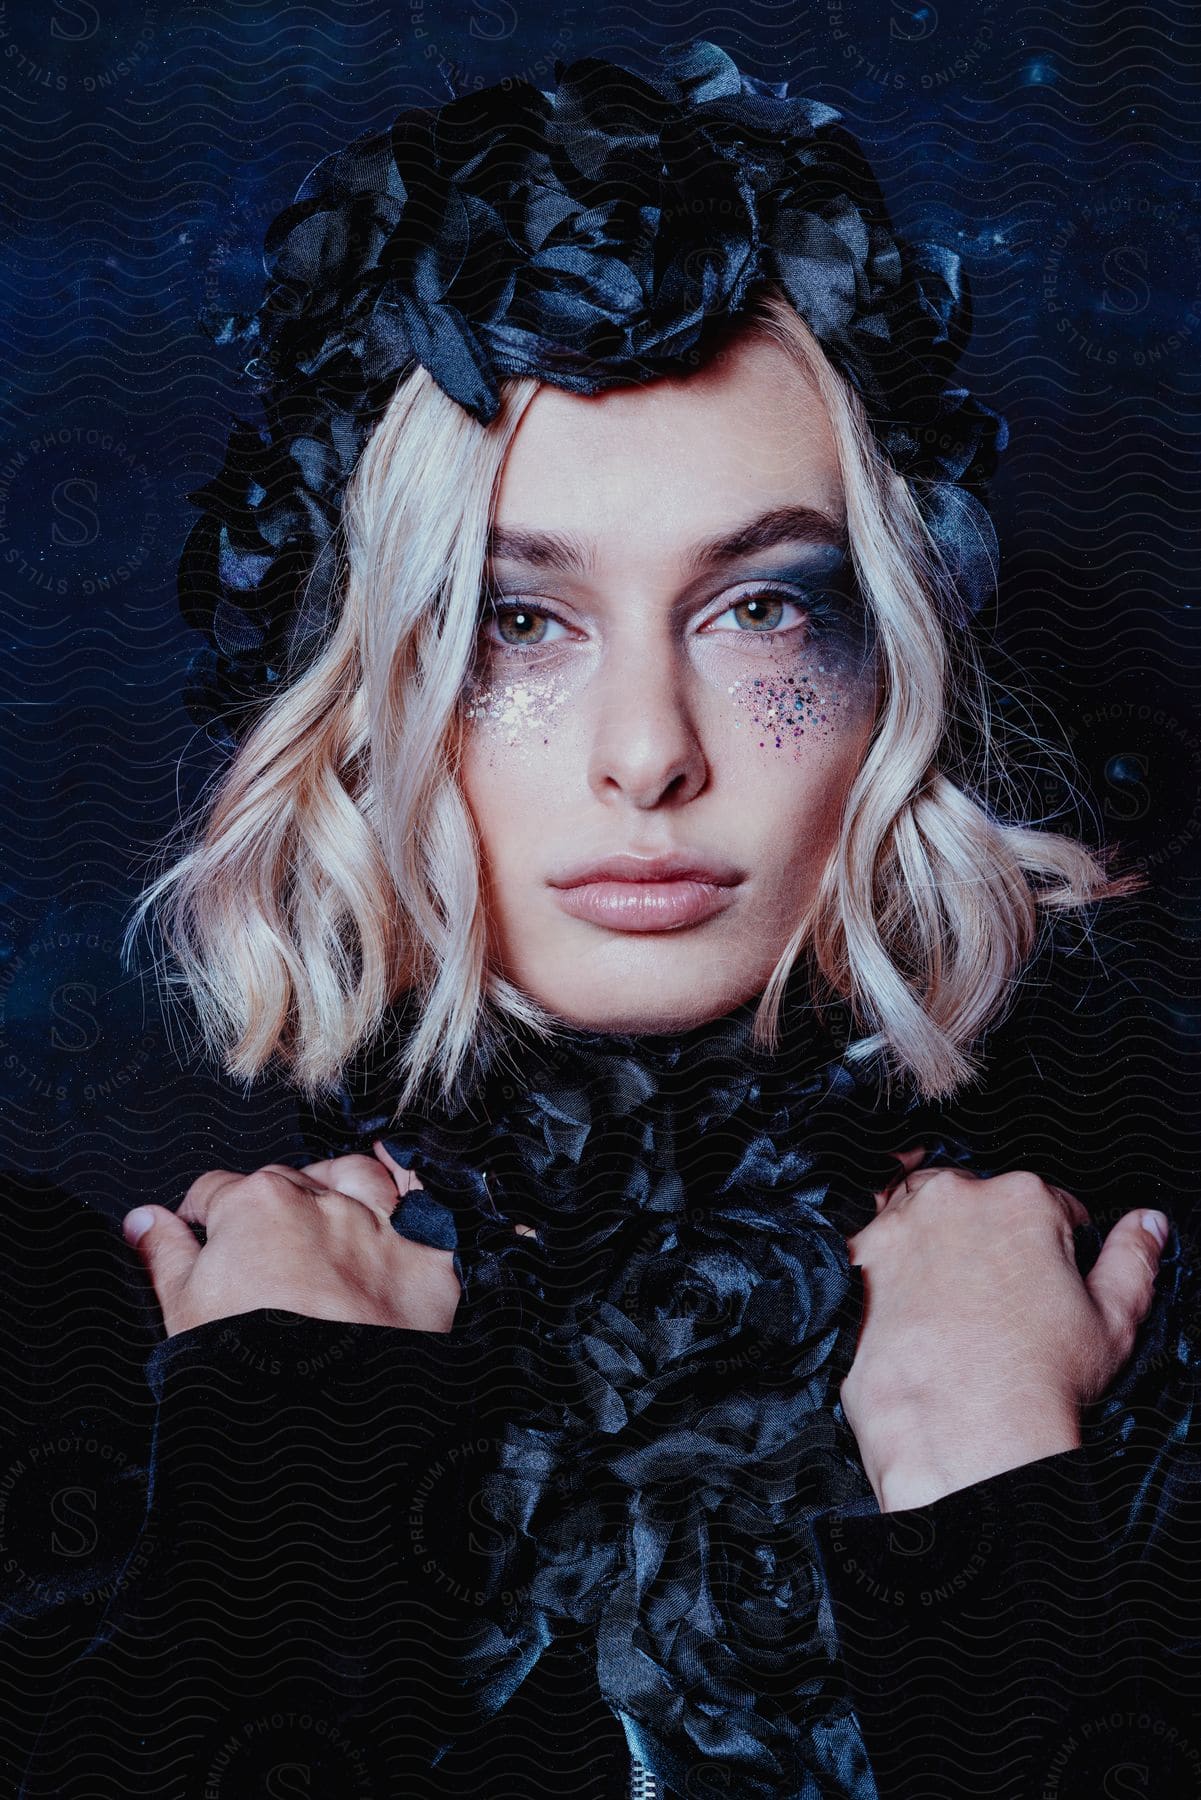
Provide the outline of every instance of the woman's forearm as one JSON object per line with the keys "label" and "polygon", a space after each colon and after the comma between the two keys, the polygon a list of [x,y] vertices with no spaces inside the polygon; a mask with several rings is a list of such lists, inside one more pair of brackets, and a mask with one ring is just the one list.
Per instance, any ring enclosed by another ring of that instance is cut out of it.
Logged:
{"label": "woman's forearm", "polygon": [[882,1513],[926,1506],[957,1490],[1017,1467],[1078,1448],[1082,1441],[1079,1407],[1069,1406],[1021,1406],[1019,1395],[1015,1405],[991,1408],[971,1403],[915,1409],[909,1417],[898,1418],[894,1432],[865,1461],[865,1468]]}
{"label": "woman's forearm", "polygon": [[[447,1546],[446,1519],[460,1516],[475,1445],[503,1380],[467,1339],[258,1310],[207,1324],[159,1343],[146,1366],[158,1403],[145,1525],[89,1652],[72,1667],[44,1724],[22,1796],[129,1794],[203,1794],[225,1772],[216,1792],[247,1792],[246,1767],[267,1778],[272,1756],[310,1765],[313,1792],[389,1792],[428,1766],[450,1721],[438,1712],[439,1658],[462,1644],[475,1615]],[[287,1712],[311,1721],[304,1728],[279,1722]]]}
{"label": "woman's forearm", "polygon": [[[1173,1590],[1172,1522],[1162,1517],[1155,1542],[1138,1553],[1123,1539],[1128,1484],[1098,1450],[1084,1445],[1004,1470],[925,1505],[881,1513],[868,1502],[817,1517],[812,1528],[830,1596],[840,1655],[881,1800],[948,1800],[986,1792],[992,1800],[1094,1800],[1105,1792],[1188,1792],[1171,1778],[1188,1772],[1180,1760],[1194,1732],[1178,1668],[1154,1619]],[[1146,1784],[1121,1786],[1116,1766],[1137,1763],[1158,1774]]]}

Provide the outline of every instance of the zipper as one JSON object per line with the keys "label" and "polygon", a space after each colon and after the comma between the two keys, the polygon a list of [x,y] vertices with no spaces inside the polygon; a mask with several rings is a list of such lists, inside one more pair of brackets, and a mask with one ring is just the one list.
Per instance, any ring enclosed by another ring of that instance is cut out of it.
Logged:
{"label": "zipper", "polygon": [[661,1800],[662,1792],[655,1776],[638,1758],[632,1756],[628,1788],[628,1800]]}

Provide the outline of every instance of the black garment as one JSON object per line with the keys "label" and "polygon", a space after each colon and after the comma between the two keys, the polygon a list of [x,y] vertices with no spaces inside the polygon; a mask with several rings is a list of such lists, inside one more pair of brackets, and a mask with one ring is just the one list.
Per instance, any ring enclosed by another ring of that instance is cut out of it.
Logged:
{"label": "black garment", "polygon": [[[259,1311],[189,1331],[154,1347],[146,1367],[157,1403],[146,1519],[88,1648],[66,1673],[18,1792],[28,1796],[326,1794],[620,1795],[630,1762],[612,1707],[618,1695],[639,1751],[681,1794],[1078,1796],[1201,1791],[1196,1728],[1199,1662],[1194,1320],[1185,1301],[1192,1257],[1175,1234],[1135,1359],[1089,1425],[1085,1448],[1011,1470],[919,1509],[880,1516],[833,1396],[858,1328],[857,1293],[828,1247],[871,1215],[881,1142],[925,1141],[941,1159],[968,1160],[929,1109],[885,1105],[794,1019],[786,1074],[747,1061],[743,1014],[668,1045],[580,1036],[549,1070],[490,1076],[493,1108],[453,1124],[430,1115],[392,1133],[428,1181],[425,1199],[397,1213],[401,1227],[433,1241],[453,1230],[466,1287],[459,1318],[446,1338]],[[364,1078],[323,1147],[350,1150],[377,1129],[379,1091]],[[748,1251],[750,1196],[776,1203],[781,1228]],[[794,1267],[755,1258],[771,1241],[799,1246]],[[715,1315],[700,1304],[726,1270],[726,1306]],[[784,1494],[784,1523],[765,1530],[763,1508]],[[537,1227],[537,1242],[514,1245],[514,1216]],[[748,1407],[770,1442],[745,1436]],[[697,1742],[707,1704],[713,1742]],[[638,1408],[657,1381],[658,1411]],[[25,1615],[53,1616],[45,1595]],[[722,1444],[735,1448],[722,1488]]]}

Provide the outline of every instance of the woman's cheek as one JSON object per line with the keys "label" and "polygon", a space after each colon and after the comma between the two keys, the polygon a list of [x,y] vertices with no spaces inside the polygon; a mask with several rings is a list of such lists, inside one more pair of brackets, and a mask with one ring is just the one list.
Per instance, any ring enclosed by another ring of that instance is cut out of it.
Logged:
{"label": "woman's cheek", "polygon": [[797,761],[832,745],[861,722],[875,695],[870,670],[834,649],[808,645],[796,653],[775,653],[731,674],[725,686],[732,713],[732,725],[740,740],[755,749],[785,755]]}
{"label": "woman's cheek", "polygon": [[464,693],[463,715],[475,754],[482,754],[491,765],[497,761],[531,763],[538,752],[550,746],[555,731],[569,718],[574,685],[559,672],[510,672],[497,663],[471,679]]}
{"label": "woman's cheek", "polygon": [[[698,662],[707,685],[718,695],[736,742],[755,750],[804,758],[838,742],[875,710],[874,660],[834,637],[820,643],[762,653],[709,646]],[[463,713],[473,757],[482,758],[490,768],[546,768],[545,754],[570,724],[580,718],[580,691],[589,671],[576,659],[540,669],[513,668],[500,659],[487,662],[471,677],[464,692]]]}

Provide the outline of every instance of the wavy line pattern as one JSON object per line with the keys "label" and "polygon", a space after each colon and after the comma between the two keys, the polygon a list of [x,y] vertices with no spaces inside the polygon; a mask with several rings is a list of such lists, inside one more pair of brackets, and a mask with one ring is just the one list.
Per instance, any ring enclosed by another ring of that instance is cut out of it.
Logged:
{"label": "wavy line pattern", "polygon": [[[0,1409],[1,1792],[15,1791],[44,1706],[128,1579],[145,1507],[153,1409],[141,1371],[161,1327],[115,1222],[138,1201],[173,1202],[201,1169],[298,1158],[313,1127],[278,1081],[247,1091],[205,1064],[158,1004],[152,972],[131,979],[117,960],[122,924],[156,845],[203,791],[214,765],[179,701],[191,640],[175,609],[174,565],[193,515],[183,499],[220,464],[229,414],[247,409],[235,358],[199,328],[202,313],[250,308],[259,293],[262,232],[320,155],[397,110],[516,75],[549,86],[555,58],[593,52],[637,60],[692,34],[714,37],[756,75],[793,81],[839,108],[868,145],[901,227],[964,251],[978,308],[965,379],[1010,419],[1011,442],[995,487],[1003,573],[997,609],[980,627],[1008,706],[1071,743],[1089,785],[1085,822],[1145,866],[1152,886],[1101,925],[1106,982],[1080,961],[995,1031],[988,1083],[957,1102],[962,1129],[1080,1194],[1102,1226],[1143,1198],[1171,1213],[1195,1251],[1192,1191],[1199,1162],[1201,779],[1201,553],[1195,496],[1201,461],[1201,217],[1197,205],[1201,14],[1186,0],[939,0],[740,0],[319,0],[118,0],[9,4],[0,6],[0,121],[7,177],[0,218],[0,575],[5,627],[0,693],[6,761],[0,882],[0,1066],[7,1287],[0,1325],[6,1395]],[[237,1609],[251,1596],[289,1708],[317,1677],[331,1624],[290,1607],[302,1542],[327,1550],[361,1634],[344,1656],[369,1655],[417,1698],[438,1676],[391,1636],[384,1586],[395,1525],[388,1462],[404,1420],[375,1410],[374,1383],[353,1415],[357,1457],[345,1493],[312,1479],[303,1522],[289,1509],[289,1453],[303,1454],[304,1418],[260,1416],[223,1366],[201,1371],[195,1401],[222,1399],[190,1452],[195,1505],[227,1529],[233,1597],[205,1591],[210,1639],[190,1650],[201,1684],[226,1654]],[[166,1664],[159,1789],[200,1800],[189,1743],[208,1732],[213,1793],[288,1760],[297,1726],[213,1717]],[[414,1722],[388,1720],[382,1684],[344,1744],[324,1714],[296,1753],[341,1797],[395,1791],[387,1750]],[[1099,1663],[1095,1738],[1047,1760],[1049,1791],[1067,1795],[1071,1767],[1102,1783],[1130,1668],[1115,1642]],[[78,1720],[70,1793],[131,1791],[106,1745],[104,1691],[92,1692]],[[567,1792],[572,1775],[513,1734],[497,1744],[489,1792]],[[161,1660],[170,1624],[151,1609],[122,1643],[116,1665]],[[220,1434],[260,1451],[222,1515]],[[1201,1792],[1201,1760],[1164,1750],[1161,1792]],[[556,1718],[576,1704],[570,1645],[546,1677]],[[898,1707],[948,1651],[933,1635],[915,1672],[896,1671]],[[1184,1620],[1196,1558],[1179,1544],[1180,1588],[1153,1603]],[[1038,789],[1047,822],[1071,813],[1073,797],[1050,776]],[[432,1467],[439,1424],[431,1397],[420,1425]],[[309,1349],[336,1360],[340,1333],[329,1324]],[[987,1795],[994,1771],[974,1769],[964,1791]],[[608,1721],[583,1721],[603,1758]],[[278,1354],[279,1322],[252,1354]]]}

